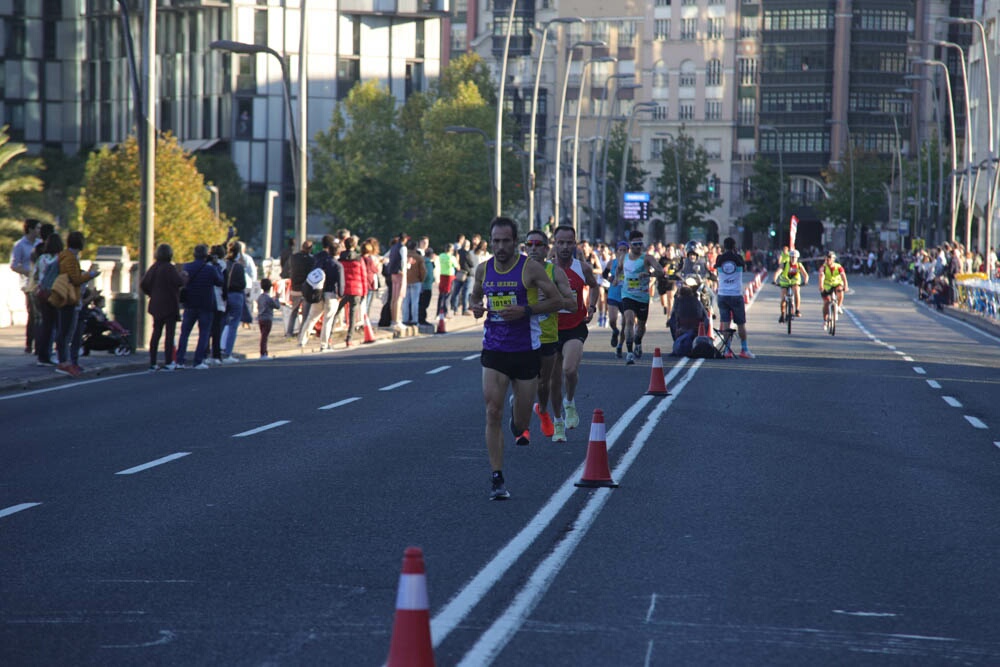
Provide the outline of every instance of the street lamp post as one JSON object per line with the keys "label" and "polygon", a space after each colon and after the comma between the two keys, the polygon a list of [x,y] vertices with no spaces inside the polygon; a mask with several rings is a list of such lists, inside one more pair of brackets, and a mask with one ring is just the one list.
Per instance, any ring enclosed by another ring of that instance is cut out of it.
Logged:
{"label": "street lamp post", "polygon": [[[938,172],[938,192],[937,213],[935,217],[935,231],[940,229],[940,219],[943,209],[943,194],[944,168],[941,156],[940,145],[943,140],[943,135],[941,123],[940,104],[937,85],[933,79],[925,75],[909,74],[904,76],[904,80],[911,81],[921,80],[931,84],[934,97],[934,118],[936,122],[937,138],[939,148],[937,152]],[[928,176],[927,191],[928,211],[930,211],[932,195],[931,184],[931,154],[928,149],[928,165],[927,170]]]}
{"label": "street lamp post", "polygon": [[783,164],[783,150],[781,133],[774,125],[761,125],[758,130],[772,132],[776,135],[776,141],[778,149],[779,165],[779,227],[784,224],[784,196],[785,184]]}
{"label": "street lamp post", "polygon": [[[607,104],[608,110],[607,118],[602,123],[602,119],[599,115],[596,134],[601,136],[600,151],[601,161],[600,172],[596,163],[597,152],[593,157],[591,170],[599,177],[593,179],[594,185],[591,202],[591,211],[598,210],[597,193],[599,187],[601,195],[599,218],[601,223],[602,233],[606,233],[606,185],[607,145],[610,132],[614,103],[622,90],[629,89],[633,90],[642,88],[642,84],[631,82],[623,84],[616,85],[615,99],[613,99]],[[613,79],[633,78],[635,74],[629,73],[616,73],[609,76],[605,82],[605,102],[609,101],[608,83]],[[602,124],[605,129],[601,131]]]}
{"label": "street lamp post", "polygon": [[850,208],[848,226],[849,229],[853,230],[855,209],[855,176],[854,153],[854,147],[848,123],[841,120],[827,119],[827,123],[834,125],[842,124],[845,129],[845,133],[847,137],[847,147],[848,151],[850,174]]}
{"label": "street lamp post", "polygon": [[560,210],[561,185],[560,180],[562,144],[562,132],[564,120],[565,104],[569,79],[569,72],[574,52],[578,48],[606,46],[605,41],[595,40],[575,42],[567,51],[562,91],[560,97],[559,116],[557,126],[556,149],[554,173],[555,180],[553,197],[554,201],[554,217],[556,225],[561,225]]}
{"label": "street lamp post", "polygon": [[500,217],[502,205],[501,192],[501,152],[499,147],[502,143],[503,117],[505,105],[505,92],[507,65],[515,12],[518,0],[509,0],[511,4],[505,34],[505,40],[502,56],[496,119],[496,143],[493,186],[494,190],[494,211],[496,217]]}
{"label": "street lamp post", "polygon": [[274,207],[274,199],[279,196],[278,192],[272,189],[268,189],[266,194],[265,205],[265,229],[264,258],[271,259],[272,243],[273,217]]}
{"label": "street lamp post", "polygon": [[952,42],[941,40],[932,40],[931,43],[943,47],[957,49],[959,56],[958,60],[962,70],[965,113],[965,135],[966,189],[966,218],[965,241],[967,249],[971,247],[971,224],[973,215],[972,188],[971,172],[972,168],[972,152],[971,109],[969,93],[969,83],[964,52],[961,46]]}
{"label": "street lamp post", "polygon": [[[996,148],[994,128],[994,108],[990,59],[987,46],[986,30],[982,22],[976,19],[951,17],[941,17],[937,20],[950,24],[971,24],[976,26],[980,35],[983,52],[984,74],[986,84],[987,100],[987,116],[989,151],[989,160],[992,184],[988,194],[985,230],[985,238],[983,251],[988,263],[987,269],[988,275],[992,276],[992,266],[989,266],[991,256],[989,252],[992,241],[992,229],[996,207],[996,200],[998,189],[1000,185],[1000,171],[995,163]],[[984,239],[982,226],[980,232],[980,240]]]}
{"label": "street lamp post", "polygon": [[617,62],[617,58],[610,56],[597,57],[586,60],[581,71],[580,87],[578,91],[576,119],[575,120],[571,181],[571,192],[572,210],[571,219],[573,228],[578,232],[578,211],[579,207],[578,196],[578,182],[579,132],[582,113],[583,92],[587,77],[587,70],[590,65],[596,62]]}
{"label": "street lamp post", "polygon": [[536,188],[535,161],[535,155],[537,143],[536,126],[538,107],[538,98],[542,67],[549,26],[554,23],[563,24],[584,22],[584,18],[574,17],[559,17],[545,23],[541,32],[542,36],[539,48],[533,91],[529,136],[530,140],[529,150],[528,221],[529,228],[537,228],[535,216],[535,192]]}
{"label": "street lamp post", "polygon": [[491,142],[497,154],[501,153],[496,146],[496,142],[492,142],[486,132],[479,128],[464,126],[445,126],[444,131],[449,134],[478,134],[482,136],[485,148],[486,148],[487,162],[490,180],[490,190],[493,200],[495,213],[499,205],[497,198],[499,191],[494,185],[496,178],[493,172],[493,162],[490,155]]}
{"label": "street lamp post", "polygon": [[916,64],[942,67],[945,75],[947,105],[950,111],[952,122],[950,123],[951,129],[951,219],[949,240],[954,243],[957,223],[957,153],[954,108],[951,101],[953,98],[950,77],[950,73],[946,64],[939,60],[931,59],[915,58],[911,61]]}
{"label": "street lamp post", "polygon": [[[286,110],[288,116],[291,142],[290,147],[293,177],[296,192],[295,203],[296,237],[296,246],[300,247],[306,236],[307,159],[304,147],[299,141],[291,104],[292,94],[290,76],[283,57],[276,51],[268,46],[251,44],[229,40],[216,40],[209,44],[209,48],[244,55],[268,54],[277,59],[281,69]],[[306,83],[303,66],[304,54],[300,52],[299,113],[300,128],[304,136],[307,129],[307,116],[305,98]],[[305,25],[300,40],[300,50],[304,45]],[[304,0],[302,0],[301,14],[305,14]]]}
{"label": "street lamp post", "polygon": [[616,239],[620,241],[623,237],[624,213],[624,206],[627,171],[629,162],[630,142],[631,133],[636,115],[640,111],[648,111],[656,108],[660,105],[654,102],[648,101],[638,103],[633,106],[629,118],[624,139],[619,188],[618,222]]}

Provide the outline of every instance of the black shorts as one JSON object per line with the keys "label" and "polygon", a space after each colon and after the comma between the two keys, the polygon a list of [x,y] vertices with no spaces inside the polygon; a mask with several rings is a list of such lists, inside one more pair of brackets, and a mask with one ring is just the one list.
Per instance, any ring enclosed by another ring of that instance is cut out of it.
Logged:
{"label": "black shorts", "polygon": [[825,299],[831,296],[835,292],[839,293],[844,291],[843,285],[837,285],[828,290],[821,290],[821,296]]}
{"label": "black shorts", "polygon": [[720,321],[723,323],[734,322],[737,326],[746,324],[746,313],[744,301],[742,296],[733,296],[721,295],[717,297],[717,303],[720,314]]}
{"label": "black shorts", "polygon": [[622,310],[635,312],[637,320],[643,323],[647,322],[649,311],[649,303],[637,301],[626,297],[622,301]]}
{"label": "black shorts", "polygon": [[513,380],[530,380],[538,377],[541,369],[541,355],[539,350],[534,350],[519,352],[506,352],[483,350],[481,354],[481,365],[485,368],[493,369],[507,376]]}
{"label": "black shorts", "polygon": [[675,290],[675,281],[667,278],[656,278],[656,287],[658,295],[664,295]]}
{"label": "black shorts", "polygon": [[586,322],[582,322],[578,326],[571,329],[559,329],[559,340],[557,344],[557,351],[561,354],[564,343],[571,340],[579,340],[584,343],[588,336],[589,331]]}
{"label": "black shorts", "polygon": [[556,341],[554,342],[545,342],[541,343],[539,350],[541,357],[555,356],[558,346],[558,342]]}

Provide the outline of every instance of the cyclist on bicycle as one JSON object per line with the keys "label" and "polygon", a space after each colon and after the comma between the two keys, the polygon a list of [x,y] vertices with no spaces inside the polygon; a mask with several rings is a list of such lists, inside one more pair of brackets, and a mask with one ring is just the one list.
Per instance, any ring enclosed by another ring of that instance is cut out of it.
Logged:
{"label": "cyclist on bicycle", "polygon": [[833,251],[828,251],[824,264],[820,267],[820,292],[823,299],[823,310],[824,324],[828,321],[830,316],[829,309],[831,301],[831,296],[835,295],[837,303],[838,312],[842,312],[845,292],[848,287],[848,281],[844,268],[836,261],[837,257]]}
{"label": "cyclist on bicycle", "polygon": [[800,284],[808,284],[809,277],[804,265],[799,262],[800,255],[799,251],[794,249],[789,252],[787,259],[781,262],[774,276],[773,282],[781,287],[781,314],[779,318],[779,323],[783,323],[786,316],[792,318],[792,314],[786,312],[785,299],[790,288],[794,296],[795,310],[794,317],[801,317],[800,306]]}

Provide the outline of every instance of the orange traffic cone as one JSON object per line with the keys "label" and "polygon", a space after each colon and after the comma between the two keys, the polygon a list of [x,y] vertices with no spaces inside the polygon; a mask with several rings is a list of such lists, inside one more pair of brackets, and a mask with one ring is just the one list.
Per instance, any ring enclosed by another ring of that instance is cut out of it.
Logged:
{"label": "orange traffic cone", "polygon": [[427,591],[425,568],[421,549],[417,547],[408,547],[405,551],[398,589],[394,622],[387,667],[435,667],[430,629],[429,602]]}
{"label": "orange traffic cone", "polygon": [[699,325],[697,337],[702,337],[707,335],[706,332],[706,328],[704,322],[700,322]]}
{"label": "orange traffic cone", "polygon": [[438,315],[438,319],[437,326],[435,333],[438,334],[442,334],[447,333],[445,323],[445,316],[444,311],[440,311]]}
{"label": "orange traffic cone", "polygon": [[363,314],[364,335],[364,339],[363,343],[375,343],[375,338],[372,326],[369,317],[367,313]]}
{"label": "orange traffic cone", "polygon": [[646,393],[647,395],[664,396],[669,395],[665,383],[665,379],[660,348],[656,347],[654,350],[649,386]]}
{"label": "orange traffic cone", "polygon": [[579,487],[610,487],[615,488],[619,486],[611,477],[608,461],[603,410],[595,409],[594,411],[584,471],[582,477],[575,485]]}

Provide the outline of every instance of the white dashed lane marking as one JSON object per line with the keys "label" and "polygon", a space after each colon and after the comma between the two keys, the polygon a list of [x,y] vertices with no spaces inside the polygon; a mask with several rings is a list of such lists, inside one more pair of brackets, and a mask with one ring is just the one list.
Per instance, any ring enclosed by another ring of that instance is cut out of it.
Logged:
{"label": "white dashed lane marking", "polygon": [[974,428],[981,429],[986,429],[989,427],[979,419],[973,416],[965,415],[964,417]]}
{"label": "white dashed lane marking", "polygon": [[960,408],[962,405],[960,401],[953,397],[949,396],[942,396],[942,398],[946,403],[952,407]]}
{"label": "white dashed lane marking", "polygon": [[937,381],[927,379],[927,383],[931,388],[936,389],[941,389],[941,385]]}
{"label": "white dashed lane marking", "polygon": [[404,380],[399,382],[389,385],[380,388],[379,391],[390,391],[406,385],[411,383],[412,381],[408,380]]}
{"label": "white dashed lane marking", "polygon": [[428,375],[432,375],[440,373],[451,368],[452,367],[448,365],[444,365],[446,366],[441,366],[430,370],[425,373]]}
{"label": "white dashed lane marking", "polygon": [[361,397],[353,397],[345,399],[317,408],[320,410],[329,410],[361,400]]}
{"label": "white dashed lane marking", "polygon": [[144,464],[114,473],[117,475],[129,475],[137,473],[163,464],[183,457],[189,455],[191,452],[178,452]]}
{"label": "white dashed lane marking", "polygon": [[279,420],[263,426],[233,435],[232,437],[237,438],[245,437],[276,428],[291,422],[288,420]]}
{"label": "white dashed lane marking", "polygon": [[[27,503],[22,503],[5,508],[0,510],[0,518],[5,517],[41,504],[37,502],[31,502]],[[1000,446],[999,442],[997,446]]]}
{"label": "white dashed lane marking", "polygon": [[913,367],[914,372],[921,375],[925,375],[926,373],[925,369],[921,367]]}

